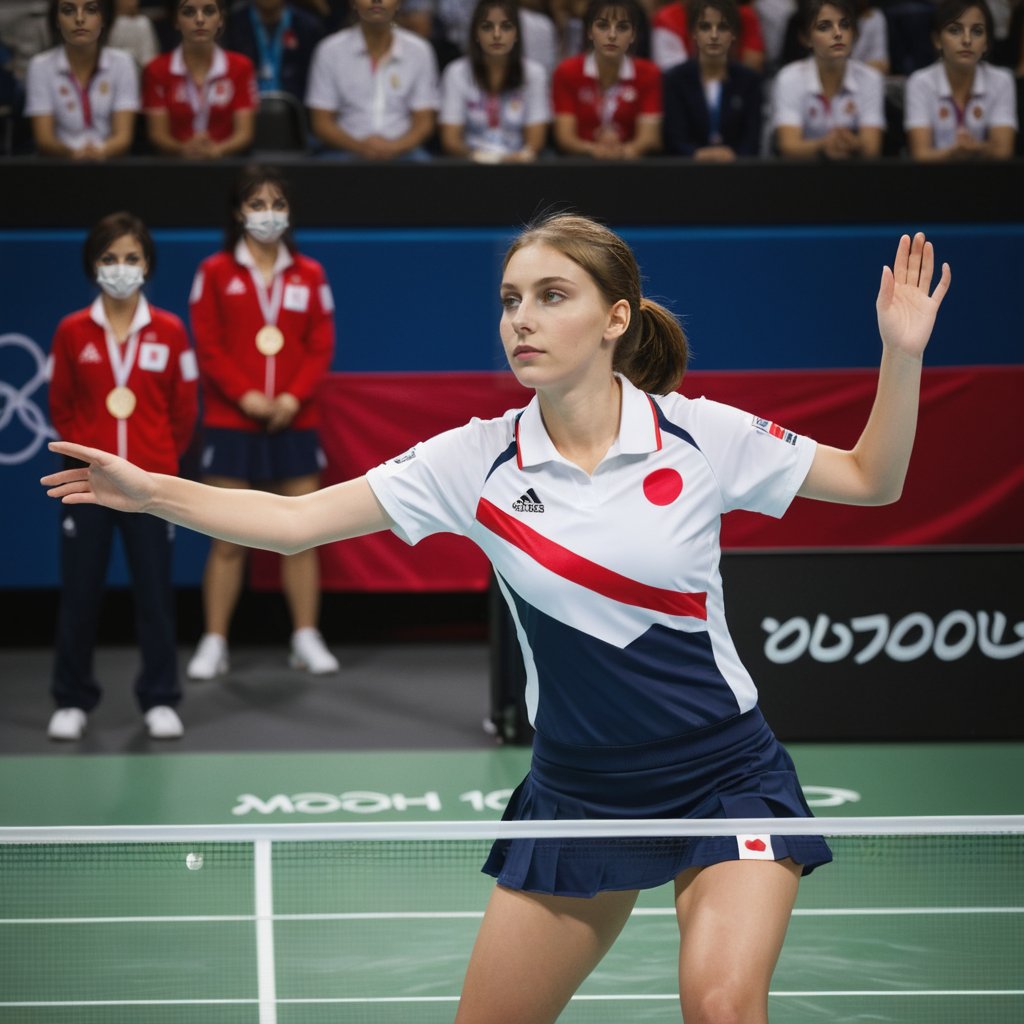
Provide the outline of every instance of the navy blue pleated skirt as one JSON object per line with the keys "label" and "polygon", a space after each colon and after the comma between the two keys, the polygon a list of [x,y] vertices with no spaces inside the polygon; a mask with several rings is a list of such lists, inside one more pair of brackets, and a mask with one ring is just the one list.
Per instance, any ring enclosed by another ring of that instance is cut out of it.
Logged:
{"label": "navy blue pleated skirt", "polygon": [[[757,709],[685,735],[635,746],[603,748],[570,746],[536,735],[530,772],[511,797],[502,820],[534,820],[812,817],[789,756]],[[790,859],[802,865],[804,875],[833,858],[822,836],[770,836],[757,837],[498,839],[482,869],[508,888],[584,898],[601,891],[651,888],[667,883],[685,869],[738,859]]]}

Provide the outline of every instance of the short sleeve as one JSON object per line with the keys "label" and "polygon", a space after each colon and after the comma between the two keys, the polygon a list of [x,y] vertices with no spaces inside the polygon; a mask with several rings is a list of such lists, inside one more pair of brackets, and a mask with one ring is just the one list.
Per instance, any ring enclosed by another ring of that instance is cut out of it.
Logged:
{"label": "short sleeve", "polygon": [[35,56],[29,61],[26,74],[26,96],[24,114],[28,117],[44,115],[52,115],[54,111],[54,94],[48,79],[48,71],[52,68],[46,52]]}
{"label": "short sleeve", "polygon": [[991,94],[991,105],[989,113],[989,127],[1009,127],[1018,130],[1018,118],[1016,90],[1013,75],[1009,70],[990,66],[986,69],[989,77]]}
{"label": "short sleeve", "polygon": [[550,95],[548,84],[547,72],[543,65],[531,60],[525,60],[524,64],[525,84],[525,124],[530,125],[540,123],[549,123],[552,119]]}
{"label": "short sleeve", "polygon": [[700,399],[690,404],[695,437],[716,478],[726,511],[742,509],[780,518],[789,506],[807,475],[816,450],[816,442],[771,421],[710,400]]}
{"label": "short sleeve", "polygon": [[305,101],[306,106],[311,109],[336,112],[340,109],[341,103],[331,71],[331,40],[329,39],[320,43],[313,52]]}
{"label": "short sleeve", "polygon": [[932,128],[930,113],[930,92],[927,77],[921,70],[910,75],[906,82],[904,102],[904,127],[908,129],[917,128]]}
{"label": "short sleeve", "polygon": [[554,112],[558,114],[576,114],[576,85],[572,71],[572,58],[570,58],[558,65],[554,72],[552,92]]}
{"label": "short sleeve", "polygon": [[113,111],[138,111],[140,107],[139,73],[134,60],[122,51],[116,51],[118,58],[113,67],[113,84],[114,92]]}
{"label": "short sleeve", "polygon": [[861,87],[863,100],[860,112],[860,123],[862,127],[885,128],[884,95],[884,77],[879,71],[866,65],[860,65],[863,80]]}
{"label": "short sleeve", "polygon": [[420,58],[422,62],[409,101],[409,110],[416,111],[427,109],[436,111],[440,104],[438,81],[437,61],[433,48],[424,43]]}
{"label": "short sleeve", "polygon": [[795,63],[783,68],[775,78],[772,97],[772,127],[781,126],[803,128],[803,95],[800,87],[801,73],[801,64]]}
{"label": "short sleeve", "polygon": [[464,85],[465,75],[462,69],[466,67],[463,57],[447,65],[442,75],[441,86],[440,123],[448,125],[463,125],[466,120],[466,110],[467,102]]}
{"label": "short sleeve", "polygon": [[504,419],[482,421],[476,418],[463,426],[447,431],[368,471],[366,477],[374,493],[394,523],[393,532],[408,544],[416,544],[425,537],[438,533],[468,534],[473,523],[480,496],[491,466],[512,441],[512,421],[507,413]]}
{"label": "short sleeve", "polygon": [[162,58],[158,56],[148,63],[143,72],[143,88],[142,101],[144,110],[151,111],[166,109],[168,104],[166,86],[161,71]]}
{"label": "short sleeve", "polygon": [[642,75],[638,83],[642,89],[638,111],[638,115],[644,117],[661,116],[663,111],[662,98],[662,76],[660,70],[651,62],[643,61],[642,70],[638,67],[638,78]]}

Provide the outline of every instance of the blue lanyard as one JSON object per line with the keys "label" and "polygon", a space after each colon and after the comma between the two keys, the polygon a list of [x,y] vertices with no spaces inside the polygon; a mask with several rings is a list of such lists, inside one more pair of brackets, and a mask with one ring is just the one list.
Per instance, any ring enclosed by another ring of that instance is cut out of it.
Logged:
{"label": "blue lanyard", "polygon": [[708,99],[707,103],[709,119],[709,143],[716,146],[722,142],[720,131],[722,93],[724,89],[724,82],[718,90],[716,100],[713,105]]}
{"label": "blue lanyard", "polygon": [[271,40],[254,6],[250,5],[249,11],[258,51],[258,84],[261,91],[279,90],[281,86],[281,65],[283,50],[283,37],[291,28],[292,14],[291,7],[285,6],[281,20],[277,26]]}

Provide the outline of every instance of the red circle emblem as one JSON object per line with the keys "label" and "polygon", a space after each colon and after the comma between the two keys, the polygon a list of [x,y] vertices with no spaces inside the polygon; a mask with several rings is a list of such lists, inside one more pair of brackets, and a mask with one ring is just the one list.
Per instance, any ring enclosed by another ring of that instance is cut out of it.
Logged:
{"label": "red circle emblem", "polygon": [[657,470],[649,474],[643,481],[643,488],[645,496],[652,504],[663,506],[671,504],[681,494],[683,487],[683,479],[677,470],[665,468]]}

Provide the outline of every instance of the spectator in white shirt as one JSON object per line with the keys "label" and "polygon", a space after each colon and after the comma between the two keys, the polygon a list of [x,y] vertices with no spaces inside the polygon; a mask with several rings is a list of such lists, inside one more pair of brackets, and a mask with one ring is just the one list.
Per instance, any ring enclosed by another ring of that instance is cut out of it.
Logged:
{"label": "spectator in white shirt", "polygon": [[472,16],[467,56],[457,59],[445,68],[441,85],[441,143],[445,153],[487,163],[532,161],[544,147],[551,118],[551,106],[547,75],[541,64],[524,58],[519,13],[515,0],[478,0]]}
{"label": "spectator in white shirt", "polygon": [[156,33],[153,23],[149,17],[139,12],[139,0],[115,0],[115,8],[116,16],[108,40],[108,45],[128,52],[135,60],[141,70],[160,52]]}
{"label": "spectator in white shirt", "polygon": [[434,131],[439,102],[436,59],[432,47],[418,35],[393,25],[400,0],[353,0],[359,24],[329,36],[314,51],[306,98],[313,132],[325,148],[324,155],[336,158],[360,158],[378,160],[422,160],[430,157],[423,147]]}
{"label": "spectator in white shirt", "polygon": [[985,0],[944,0],[935,11],[933,40],[939,53],[939,61],[913,73],[906,82],[905,119],[908,147],[912,159],[929,162],[971,159],[1010,159],[1013,155],[1018,125],[1014,77],[1009,69],[992,66],[983,60],[994,40],[992,15]]}
{"label": "spectator in white shirt", "polygon": [[845,160],[858,157],[873,158],[881,154],[885,123],[884,106],[884,78],[877,70],[850,58],[858,22],[852,0],[812,0],[803,10],[805,40],[812,52],[811,57],[786,65],[778,74],[774,82],[772,123],[778,152],[785,158]]}
{"label": "spectator in white shirt", "polygon": [[140,105],[137,69],[130,55],[104,45],[113,19],[113,0],[52,0],[50,7],[51,24],[61,44],[32,58],[27,71],[25,116],[31,119],[34,144],[39,155],[85,160],[101,160],[126,154],[132,145],[135,117]]}

